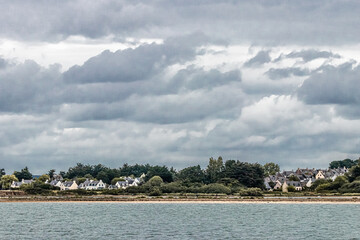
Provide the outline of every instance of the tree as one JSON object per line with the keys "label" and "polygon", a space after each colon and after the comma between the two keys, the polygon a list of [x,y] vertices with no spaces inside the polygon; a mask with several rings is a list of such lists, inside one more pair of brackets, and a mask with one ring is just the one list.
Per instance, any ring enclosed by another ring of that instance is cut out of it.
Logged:
{"label": "tree", "polygon": [[50,180],[50,176],[45,174],[41,175],[37,180],[38,182],[42,182],[43,183],[47,181],[45,180]]}
{"label": "tree", "polygon": [[157,187],[161,186],[162,182],[163,184],[163,179],[159,176],[155,176],[151,178],[148,182],[149,185],[153,187],[157,186]]}
{"label": "tree", "polygon": [[181,170],[177,175],[180,181],[193,183],[196,182],[204,182],[205,178],[205,176],[204,172],[199,165],[196,166],[188,167]]}
{"label": "tree", "polygon": [[108,183],[109,185],[110,181],[108,177],[108,175],[106,171],[103,170],[99,172],[96,177],[98,180],[102,180],[104,183]]}
{"label": "tree", "polygon": [[10,187],[13,181],[19,181],[17,177],[14,175],[3,175],[0,180],[1,184],[3,189],[10,189]]}
{"label": "tree", "polygon": [[56,170],[54,169],[50,169],[52,170],[49,170],[48,174],[50,178],[51,179],[52,179]]}
{"label": "tree", "polygon": [[351,182],[355,180],[359,177],[360,177],[360,164],[353,166],[349,171],[347,176],[348,176],[349,181]]}
{"label": "tree", "polygon": [[206,174],[207,178],[210,183],[214,183],[218,181],[218,180],[222,178],[222,173],[224,169],[223,160],[221,156],[219,156],[217,160],[212,157],[209,159],[209,163],[206,170]]}
{"label": "tree", "polygon": [[264,164],[264,172],[265,176],[274,175],[278,172],[280,172],[280,167],[279,165],[272,162],[271,162]]}
{"label": "tree", "polygon": [[345,160],[334,161],[330,162],[329,167],[329,168],[333,169],[347,167],[345,168],[350,168],[358,164],[358,160],[354,160],[356,161],[349,159],[343,159]]}
{"label": "tree", "polygon": [[150,168],[147,174],[146,173],[145,181],[147,181],[153,177],[156,176],[160,176],[163,180],[165,182],[172,182],[173,180],[173,175],[166,166],[157,166],[159,165],[155,166],[150,167]]}
{"label": "tree", "polygon": [[18,179],[23,180],[21,179],[28,180],[29,180],[33,178],[33,177],[29,170],[27,166],[19,172],[15,171],[13,175],[15,175]]}
{"label": "tree", "polygon": [[4,175],[6,175],[4,168],[1,168],[0,171],[0,178]]}
{"label": "tree", "polygon": [[253,164],[245,162],[240,162],[238,159],[237,161],[233,160],[227,160],[225,163],[225,168],[223,172],[224,177],[229,178],[238,179],[239,183],[247,187],[255,187],[263,189],[264,187],[264,171],[263,166],[257,163]]}

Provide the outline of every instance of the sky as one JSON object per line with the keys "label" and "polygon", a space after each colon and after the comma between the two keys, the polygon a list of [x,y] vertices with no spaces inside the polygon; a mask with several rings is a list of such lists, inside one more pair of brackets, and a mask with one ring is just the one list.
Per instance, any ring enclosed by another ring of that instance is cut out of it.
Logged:
{"label": "sky", "polygon": [[40,174],[52,169],[65,170],[79,162],[86,164],[101,164],[115,168],[125,164],[146,163],[172,166],[177,169],[200,164],[204,169],[212,156],[264,164],[268,162],[278,163],[282,169],[295,169],[299,167],[326,168],[331,161],[349,158],[358,160],[360,149],[360,32],[358,26],[360,19],[360,2],[355,0],[335,1],[280,1],[276,0],[250,1],[136,0],[131,1],[111,0],[104,1],[72,0],[54,1],[0,0],[0,166],[9,173],[27,166],[33,174]]}

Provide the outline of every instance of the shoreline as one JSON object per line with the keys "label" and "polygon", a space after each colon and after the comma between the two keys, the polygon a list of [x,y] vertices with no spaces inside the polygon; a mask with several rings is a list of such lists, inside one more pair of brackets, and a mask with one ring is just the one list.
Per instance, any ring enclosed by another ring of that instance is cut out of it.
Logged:
{"label": "shoreline", "polygon": [[263,198],[256,198],[252,199],[246,198],[240,199],[242,198],[231,199],[221,198],[205,199],[183,198],[130,198],[132,197],[126,198],[95,198],[91,197],[73,198],[72,197],[66,198],[33,197],[9,197],[4,198],[0,198],[0,203],[37,203],[53,203],[57,202],[62,203],[135,203],[152,203],[156,204],[160,203],[173,204],[192,204],[196,203],[203,204],[360,204],[360,198],[329,198],[325,197],[315,198],[304,198],[300,199],[288,198],[273,198],[269,199]]}

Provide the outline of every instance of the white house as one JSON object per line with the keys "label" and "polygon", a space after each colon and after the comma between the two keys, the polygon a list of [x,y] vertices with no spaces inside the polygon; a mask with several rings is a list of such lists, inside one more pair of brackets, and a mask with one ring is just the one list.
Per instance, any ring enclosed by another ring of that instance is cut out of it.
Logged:
{"label": "white house", "polygon": [[78,189],[78,186],[76,182],[74,181],[67,181],[63,183],[61,183],[60,188],[60,190],[74,190]]}
{"label": "white house", "polygon": [[105,182],[104,184],[102,180],[98,181],[90,180],[90,184],[89,182],[85,188],[87,190],[98,190],[105,189]]}
{"label": "white house", "polygon": [[13,181],[11,185],[11,188],[20,188],[21,185],[25,184],[29,184],[33,183],[33,180],[27,180],[21,179],[23,180],[19,182]]}
{"label": "white house", "polygon": [[324,173],[320,170],[319,169],[318,173],[317,173],[315,178],[318,179],[325,179]]}

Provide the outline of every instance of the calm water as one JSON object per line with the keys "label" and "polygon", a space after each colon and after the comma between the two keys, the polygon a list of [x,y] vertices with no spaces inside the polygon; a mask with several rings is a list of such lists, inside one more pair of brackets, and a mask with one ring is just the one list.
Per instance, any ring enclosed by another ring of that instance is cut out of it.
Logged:
{"label": "calm water", "polygon": [[162,203],[0,203],[1,220],[0,225],[0,239],[7,239],[203,239],[331,239],[360,239],[360,205],[307,204],[222,204]]}

